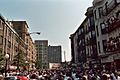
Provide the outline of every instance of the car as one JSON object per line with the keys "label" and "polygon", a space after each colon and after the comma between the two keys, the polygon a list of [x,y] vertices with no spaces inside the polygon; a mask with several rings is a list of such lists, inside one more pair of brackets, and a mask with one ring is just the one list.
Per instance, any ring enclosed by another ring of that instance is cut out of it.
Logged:
{"label": "car", "polygon": [[21,80],[29,80],[24,73],[20,73],[17,75],[17,79],[18,78]]}
{"label": "car", "polygon": [[25,76],[19,76],[17,77],[21,80],[30,80]]}
{"label": "car", "polygon": [[7,76],[9,77],[5,77],[4,80],[20,80],[20,79],[16,77],[18,76]]}

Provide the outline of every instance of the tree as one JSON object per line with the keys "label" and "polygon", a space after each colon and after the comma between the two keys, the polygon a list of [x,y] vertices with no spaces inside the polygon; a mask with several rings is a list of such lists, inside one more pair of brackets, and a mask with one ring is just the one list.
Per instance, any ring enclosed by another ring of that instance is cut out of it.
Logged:
{"label": "tree", "polygon": [[42,61],[37,59],[36,62],[36,68],[38,69],[42,68],[42,64],[41,66],[42,62]]}
{"label": "tree", "polygon": [[25,54],[21,51],[19,53],[15,55],[13,61],[13,65],[20,66],[22,67],[26,65],[25,60],[26,62],[25,58]]}
{"label": "tree", "polygon": [[0,71],[2,69],[2,65],[3,66],[5,62],[4,55],[2,52],[2,49],[0,49]]}

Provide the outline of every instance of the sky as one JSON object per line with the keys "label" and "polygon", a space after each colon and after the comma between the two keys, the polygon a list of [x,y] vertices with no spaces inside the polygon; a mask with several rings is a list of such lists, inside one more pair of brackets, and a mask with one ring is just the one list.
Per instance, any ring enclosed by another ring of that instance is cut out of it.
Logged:
{"label": "sky", "polygon": [[67,61],[70,61],[71,59],[71,45],[69,37],[70,37],[70,34],[73,34],[77,29],[83,20],[84,20],[85,16],[86,15],[84,15],[88,7],[90,7],[92,4],[93,0],[0,0],[0,14],[6,18],[4,19],[10,20],[14,20],[12,21],[19,20],[27,21],[27,22],[29,26],[29,32],[41,32],[41,34],[39,35],[32,34],[33,41],[36,40],[48,40],[48,44],[52,46],[56,46],[61,45],[62,47],[62,61],[64,61],[64,50],[65,52],[65,56]]}

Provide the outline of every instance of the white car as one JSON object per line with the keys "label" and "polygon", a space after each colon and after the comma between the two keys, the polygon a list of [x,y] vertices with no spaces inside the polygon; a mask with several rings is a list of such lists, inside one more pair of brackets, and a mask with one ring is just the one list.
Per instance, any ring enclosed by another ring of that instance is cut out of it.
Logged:
{"label": "white car", "polygon": [[18,76],[7,76],[9,77],[5,77],[4,80],[21,80],[16,77]]}

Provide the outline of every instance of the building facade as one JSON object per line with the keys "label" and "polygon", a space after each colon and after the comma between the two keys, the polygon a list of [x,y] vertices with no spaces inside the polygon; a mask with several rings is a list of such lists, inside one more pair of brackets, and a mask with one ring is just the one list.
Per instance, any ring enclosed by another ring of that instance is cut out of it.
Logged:
{"label": "building facade", "polygon": [[[76,31],[75,33],[70,36],[70,38],[72,42],[71,42],[72,47],[71,47],[72,49],[71,50],[72,50],[72,52],[74,52],[72,53],[72,61],[78,64],[78,65],[83,65],[86,62],[86,49],[85,49],[85,30],[84,30],[84,24],[85,24],[86,18],[83,23],[79,27]],[[73,53],[75,53],[73,54]]]}
{"label": "building facade", "polygon": [[94,11],[95,26],[97,34],[96,37],[97,35],[97,40],[98,54],[101,61],[101,63],[105,65],[107,69],[110,69],[114,67],[117,69],[119,68],[120,64],[120,58],[119,47],[120,43],[119,45],[119,41],[120,27],[119,29],[120,23],[120,0],[94,0],[93,3],[94,8],[93,13]]}
{"label": "building facade", "polygon": [[25,54],[26,54],[26,61],[28,61],[29,65],[29,70],[31,70],[35,68],[36,56],[37,53],[32,39],[29,32],[28,31],[29,26],[28,25],[26,21],[11,21],[12,25],[13,25],[13,29],[15,29],[15,30],[24,41],[26,45],[25,48],[27,50]]}
{"label": "building facade", "polygon": [[62,56],[61,51],[62,53],[61,46],[50,46],[49,44],[48,49],[48,62],[51,63],[61,63],[62,61]]}
{"label": "building facade", "polygon": [[75,63],[75,56],[74,53],[75,55],[74,50],[74,34],[71,34],[69,38],[71,43],[71,63]]}
{"label": "building facade", "polygon": [[37,52],[37,68],[43,69],[47,69],[48,67],[48,40],[35,40],[35,44]]}
{"label": "building facade", "polygon": [[85,12],[86,18],[86,22],[84,23],[85,37],[85,45],[86,49],[85,47],[86,51],[86,57],[87,59],[86,62],[87,60],[86,64],[87,68],[89,65],[91,68],[95,66],[94,65],[99,63],[98,55],[97,51],[96,36],[95,26],[94,19],[93,11],[93,7],[89,7],[87,10],[86,14]]}
{"label": "building facade", "polygon": [[9,21],[6,21],[2,15],[0,15],[0,49],[2,50],[2,54],[5,54],[3,55],[8,54],[9,54],[8,65],[11,66],[13,64],[14,56],[18,54],[19,54],[20,51],[25,54],[26,52],[26,50],[25,45],[26,45],[23,39],[21,39],[21,36],[20,38],[18,34],[13,28],[13,27]]}
{"label": "building facade", "polygon": [[[120,49],[119,51],[120,45],[120,10],[120,0],[94,0],[93,2],[93,6],[88,8],[86,13],[86,17],[85,19],[76,31],[75,33],[70,36],[71,42],[71,43],[72,61],[76,63],[76,62],[80,62],[81,64],[81,61],[79,61],[78,56],[83,62],[85,61],[81,58],[85,58],[86,62],[89,63],[89,67],[91,63],[92,64],[96,63],[97,64],[105,66],[103,67],[110,70],[111,69],[119,69],[120,63]],[[82,26],[83,28],[83,34],[81,33],[82,31]],[[85,51],[83,50],[81,49],[85,49]],[[81,53],[86,52],[83,54]],[[85,43],[85,48],[84,46]]]}

